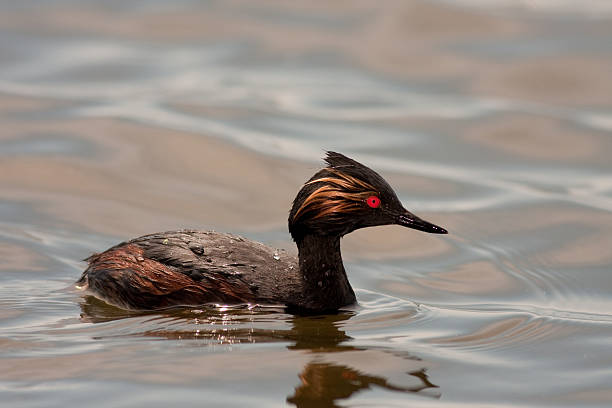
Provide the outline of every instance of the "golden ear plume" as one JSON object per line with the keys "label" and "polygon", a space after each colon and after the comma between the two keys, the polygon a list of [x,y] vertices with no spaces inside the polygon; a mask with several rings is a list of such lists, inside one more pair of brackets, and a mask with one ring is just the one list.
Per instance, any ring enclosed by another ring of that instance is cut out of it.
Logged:
{"label": "golden ear plume", "polygon": [[314,212],[313,219],[335,214],[356,211],[362,208],[362,204],[370,195],[377,195],[376,189],[371,185],[364,181],[351,176],[337,169],[328,168],[325,176],[307,182],[305,186],[318,183],[325,183],[310,193],[296,212],[293,218],[294,222],[307,212]]}

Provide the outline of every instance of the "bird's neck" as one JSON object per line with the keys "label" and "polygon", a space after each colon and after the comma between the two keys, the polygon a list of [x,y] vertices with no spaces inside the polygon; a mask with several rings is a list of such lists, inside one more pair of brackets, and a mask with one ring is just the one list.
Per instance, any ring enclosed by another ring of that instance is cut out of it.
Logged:
{"label": "bird's neck", "polygon": [[309,310],[336,310],[340,307],[354,303],[356,300],[354,292],[350,285],[343,265],[340,248],[340,236],[305,235],[297,244],[299,253],[299,265],[302,283],[302,295],[296,305],[301,308]]}

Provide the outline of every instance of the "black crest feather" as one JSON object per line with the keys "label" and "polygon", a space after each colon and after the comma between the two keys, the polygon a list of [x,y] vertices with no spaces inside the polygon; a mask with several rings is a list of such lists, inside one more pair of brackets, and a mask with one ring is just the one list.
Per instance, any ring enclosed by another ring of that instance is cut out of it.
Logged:
{"label": "black crest feather", "polygon": [[373,185],[378,186],[383,190],[387,190],[392,191],[392,188],[388,184],[378,173],[366,166],[340,153],[328,151],[324,160],[331,168],[339,170],[354,177],[356,177]]}
{"label": "black crest feather", "polygon": [[340,153],[332,151],[327,151],[326,154],[325,161],[329,166],[333,168],[354,167],[366,167],[358,162]]}

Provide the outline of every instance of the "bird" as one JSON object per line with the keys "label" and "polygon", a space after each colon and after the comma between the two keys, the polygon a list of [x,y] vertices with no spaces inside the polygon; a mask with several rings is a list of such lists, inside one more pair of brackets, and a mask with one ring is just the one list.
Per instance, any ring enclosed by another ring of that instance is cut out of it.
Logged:
{"label": "bird", "polygon": [[342,308],[356,303],[356,296],[349,282],[341,256],[340,240],[344,235],[361,228],[394,224],[430,233],[447,234],[447,230],[422,219],[405,209],[390,185],[374,170],[340,153],[328,151],[324,160],[326,165],[303,184],[292,203],[288,219],[289,232],[298,249],[297,257],[286,254],[280,255],[276,249],[234,234],[211,231],[180,230],[149,234],[119,244],[85,259],[89,263],[77,283],[77,287],[110,304],[127,310],[157,310],[176,307],[247,304],[284,306],[289,312],[315,314],[335,312]]}

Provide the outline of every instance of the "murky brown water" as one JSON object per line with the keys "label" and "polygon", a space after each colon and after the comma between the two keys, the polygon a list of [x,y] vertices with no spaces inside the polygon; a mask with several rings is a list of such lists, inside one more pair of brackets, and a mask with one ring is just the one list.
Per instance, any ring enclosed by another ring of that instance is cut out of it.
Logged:
{"label": "murky brown water", "polygon": [[[612,396],[612,8],[606,1],[479,2],[474,0],[302,3],[238,1],[184,2],[52,1],[0,2],[0,401],[10,407],[67,406],[202,406],[251,407],[292,406],[455,407],[611,406]],[[449,229],[449,236],[435,236],[393,227],[361,230],[342,241],[347,267],[360,304],[335,316],[295,317],[273,308],[234,308],[131,314],[85,297],[71,287],[85,265],[80,260],[121,240],[147,233],[184,227],[233,231],[280,248],[293,249],[285,227],[288,208],[301,183],[319,167],[325,149],[342,151],[376,168],[396,187],[407,208]]]}

